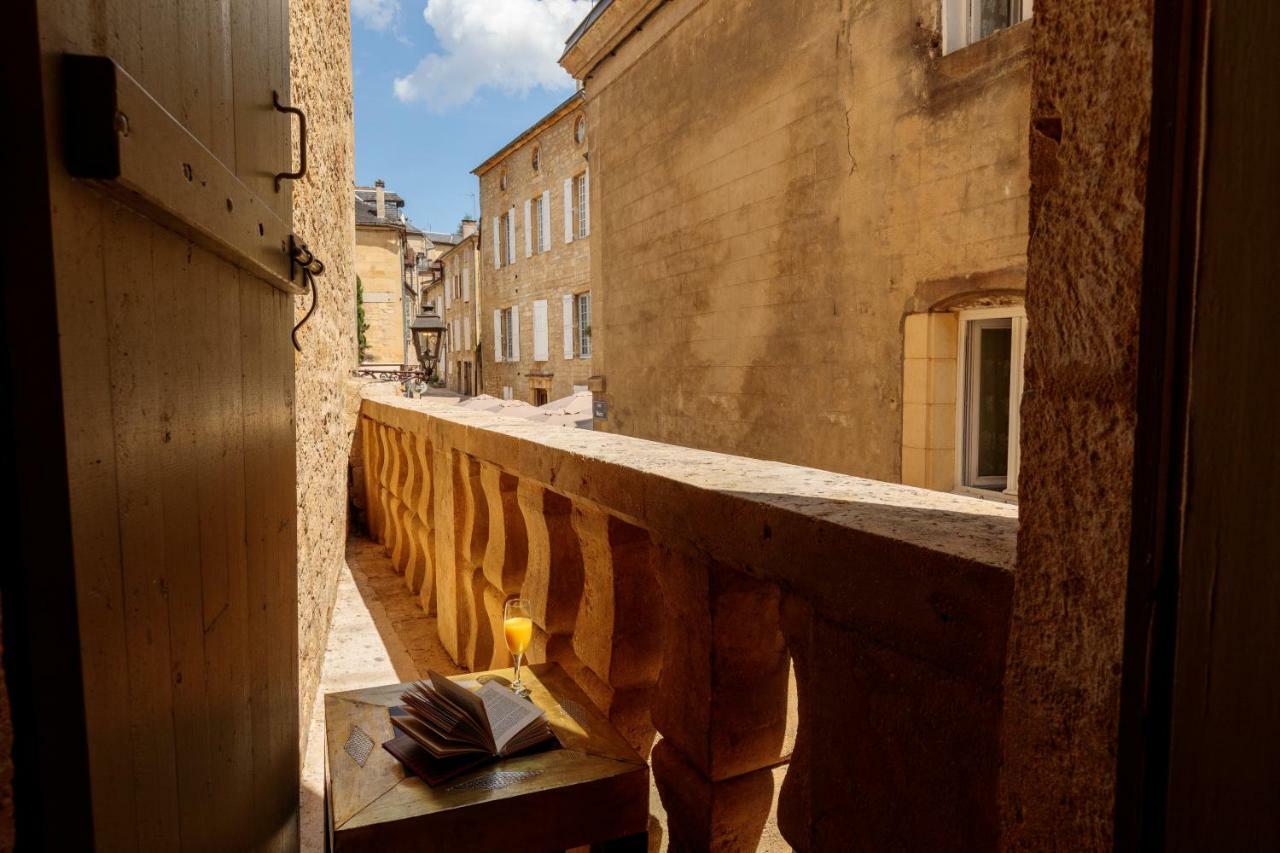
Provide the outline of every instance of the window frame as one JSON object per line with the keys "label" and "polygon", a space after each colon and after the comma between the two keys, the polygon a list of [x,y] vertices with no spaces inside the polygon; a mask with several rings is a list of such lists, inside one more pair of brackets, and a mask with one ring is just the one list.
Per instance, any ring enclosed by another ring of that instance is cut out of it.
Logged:
{"label": "window frame", "polygon": [[[592,358],[591,325],[591,314],[592,304],[591,291],[588,290],[574,294],[573,332],[577,358],[583,359]],[[586,306],[585,315],[586,323],[584,328],[584,305]]]}
{"label": "window frame", "polygon": [[574,228],[574,240],[580,240],[585,239],[589,236],[587,216],[587,187],[586,174],[585,170],[573,176],[574,207],[573,211],[575,219]]}
{"label": "window frame", "polygon": [[1008,29],[1032,17],[1035,0],[1009,0],[1012,19],[1008,27],[1003,27],[985,36],[974,36],[980,29],[980,0],[942,0],[941,13],[943,56],[963,49],[1003,30]]}
{"label": "window frame", "polygon": [[[1009,502],[1016,502],[1020,457],[1020,409],[1025,377],[1026,312],[1023,304],[957,311],[956,381],[955,492]],[[979,377],[971,370],[973,345],[970,328],[973,324],[1006,319],[1010,321],[1010,372],[1008,440],[1005,485],[1003,489],[984,488],[971,473],[976,463],[976,411],[972,405]]]}
{"label": "window frame", "polygon": [[513,324],[514,312],[512,307],[500,309],[501,313],[502,349],[504,363],[514,361],[513,354]]}
{"label": "window frame", "polygon": [[543,228],[544,224],[543,197],[540,193],[531,198],[529,207],[531,219],[530,227],[532,246],[532,255],[536,256],[544,252]]}

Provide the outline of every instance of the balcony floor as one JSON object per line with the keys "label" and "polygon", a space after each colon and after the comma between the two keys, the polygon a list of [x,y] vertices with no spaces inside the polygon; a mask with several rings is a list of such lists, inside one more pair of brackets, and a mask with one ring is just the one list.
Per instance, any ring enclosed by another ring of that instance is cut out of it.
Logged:
{"label": "balcony floor", "polygon": [[[323,775],[323,694],[422,678],[429,669],[451,674],[465,671],[454,664],[438,641],[434,618],[425,615],[405,587],[403,577],[395,571],[381,546],[354,536],[348,541],[346,560],[339,581],[323,668],[302,768],[300,829],[302,853],[322,853],[324,848]],[[655,788],[650,789],[650,851],[666,851],[665,815]],[[775,801],[758,848],[761,852],[790,850],[778,833],[773,813],[784,767],[774,770]]]}

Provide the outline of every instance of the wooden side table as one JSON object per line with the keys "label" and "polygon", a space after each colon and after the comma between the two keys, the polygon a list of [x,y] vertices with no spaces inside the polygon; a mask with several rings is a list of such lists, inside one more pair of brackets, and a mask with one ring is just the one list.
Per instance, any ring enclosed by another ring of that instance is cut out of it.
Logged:
{"label": "wooden side table", "polygon": [[[404,683],[326,695],[326,808],[329,848],[336,853],[409,851],[553,851],[588,845],[601,850],[646,851],[649,785],[647,764],[596,710],[568,674],[556,664],[538,664],[521,671],[533,700],[545,713],[563,748],[496,762],[432,788],[403,769],[401,764],[380,745],[393,736],[387,708],[401,704]],[[511,669],[457,676],[453,680],[463,682],[494,676],[512,679]]]}

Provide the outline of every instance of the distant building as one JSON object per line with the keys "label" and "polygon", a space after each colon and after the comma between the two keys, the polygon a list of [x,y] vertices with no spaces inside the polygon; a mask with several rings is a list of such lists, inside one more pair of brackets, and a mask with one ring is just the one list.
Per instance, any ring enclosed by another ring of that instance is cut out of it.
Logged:
{"label": "distant building", "polygon": [[481,284],[480,233],[476,220],[468,218],[462,220],[456,242],[441,255],[438,262],[441,266],[442,282],[440,302],[443,306],[443,318],[447,329],[441,357],[441,374],[449,388],[468,396],[478,393],[483,339],[481,317]]}
{"label": "distant building", "polygon": [[473,170],[480,180],[481,213],[486,232],[480,262],[486,268],[483,295],[486,326],[493,333],[486,345],[488,361],[483,372],[483,390],[489,394],[541,404],[587,387],[592,371],[592,297],[589,283],[590,269],[589,238],[591,228],[587,128],[580,95],[576,93]]}
{"label": "distant building", "polygon": [[[891,481],[1010,499],[1017,490],[1030,183],[1027,122],[1031,111],[1031,0],[1013,2],[865,0],[853,12],[835,3],[751,3],[744,0],[612,0],[596,5],[570,39],[561,63],[583,85],[581,107],[592,132],[592,288],[595,292],[595,428],[665,442],[772,459]],[[513,178],[525,175],[523,155],[509,166]]]}
{"label": "distant building", "polygon": [[386,190],[384,181],[378,179],[372,187],[355,187],[356,251],[355,258],[356,273],[362,284],[367,346],[363,363],[405,369],[419,364],[410,329],[413,314],[421,310],[423,289],[430,276],[430,264],[458,241],[455,235],[429,233],[416,228],[404,215],[404,198]]}

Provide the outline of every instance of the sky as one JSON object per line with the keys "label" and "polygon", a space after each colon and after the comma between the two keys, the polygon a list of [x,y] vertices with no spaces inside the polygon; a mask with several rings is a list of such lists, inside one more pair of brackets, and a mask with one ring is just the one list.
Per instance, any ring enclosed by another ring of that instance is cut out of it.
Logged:
{"label": "sky", "polygon": [[408,217],[423,230],[454,231],[463,215],[478,214],[478,182],[471,170],[574,92],[574,81],[557,63],[567,37],[590,10],[591,0],[351,0],[357,183],[370,186],[377,177],[386,180],[387,188],[405,198]]}

